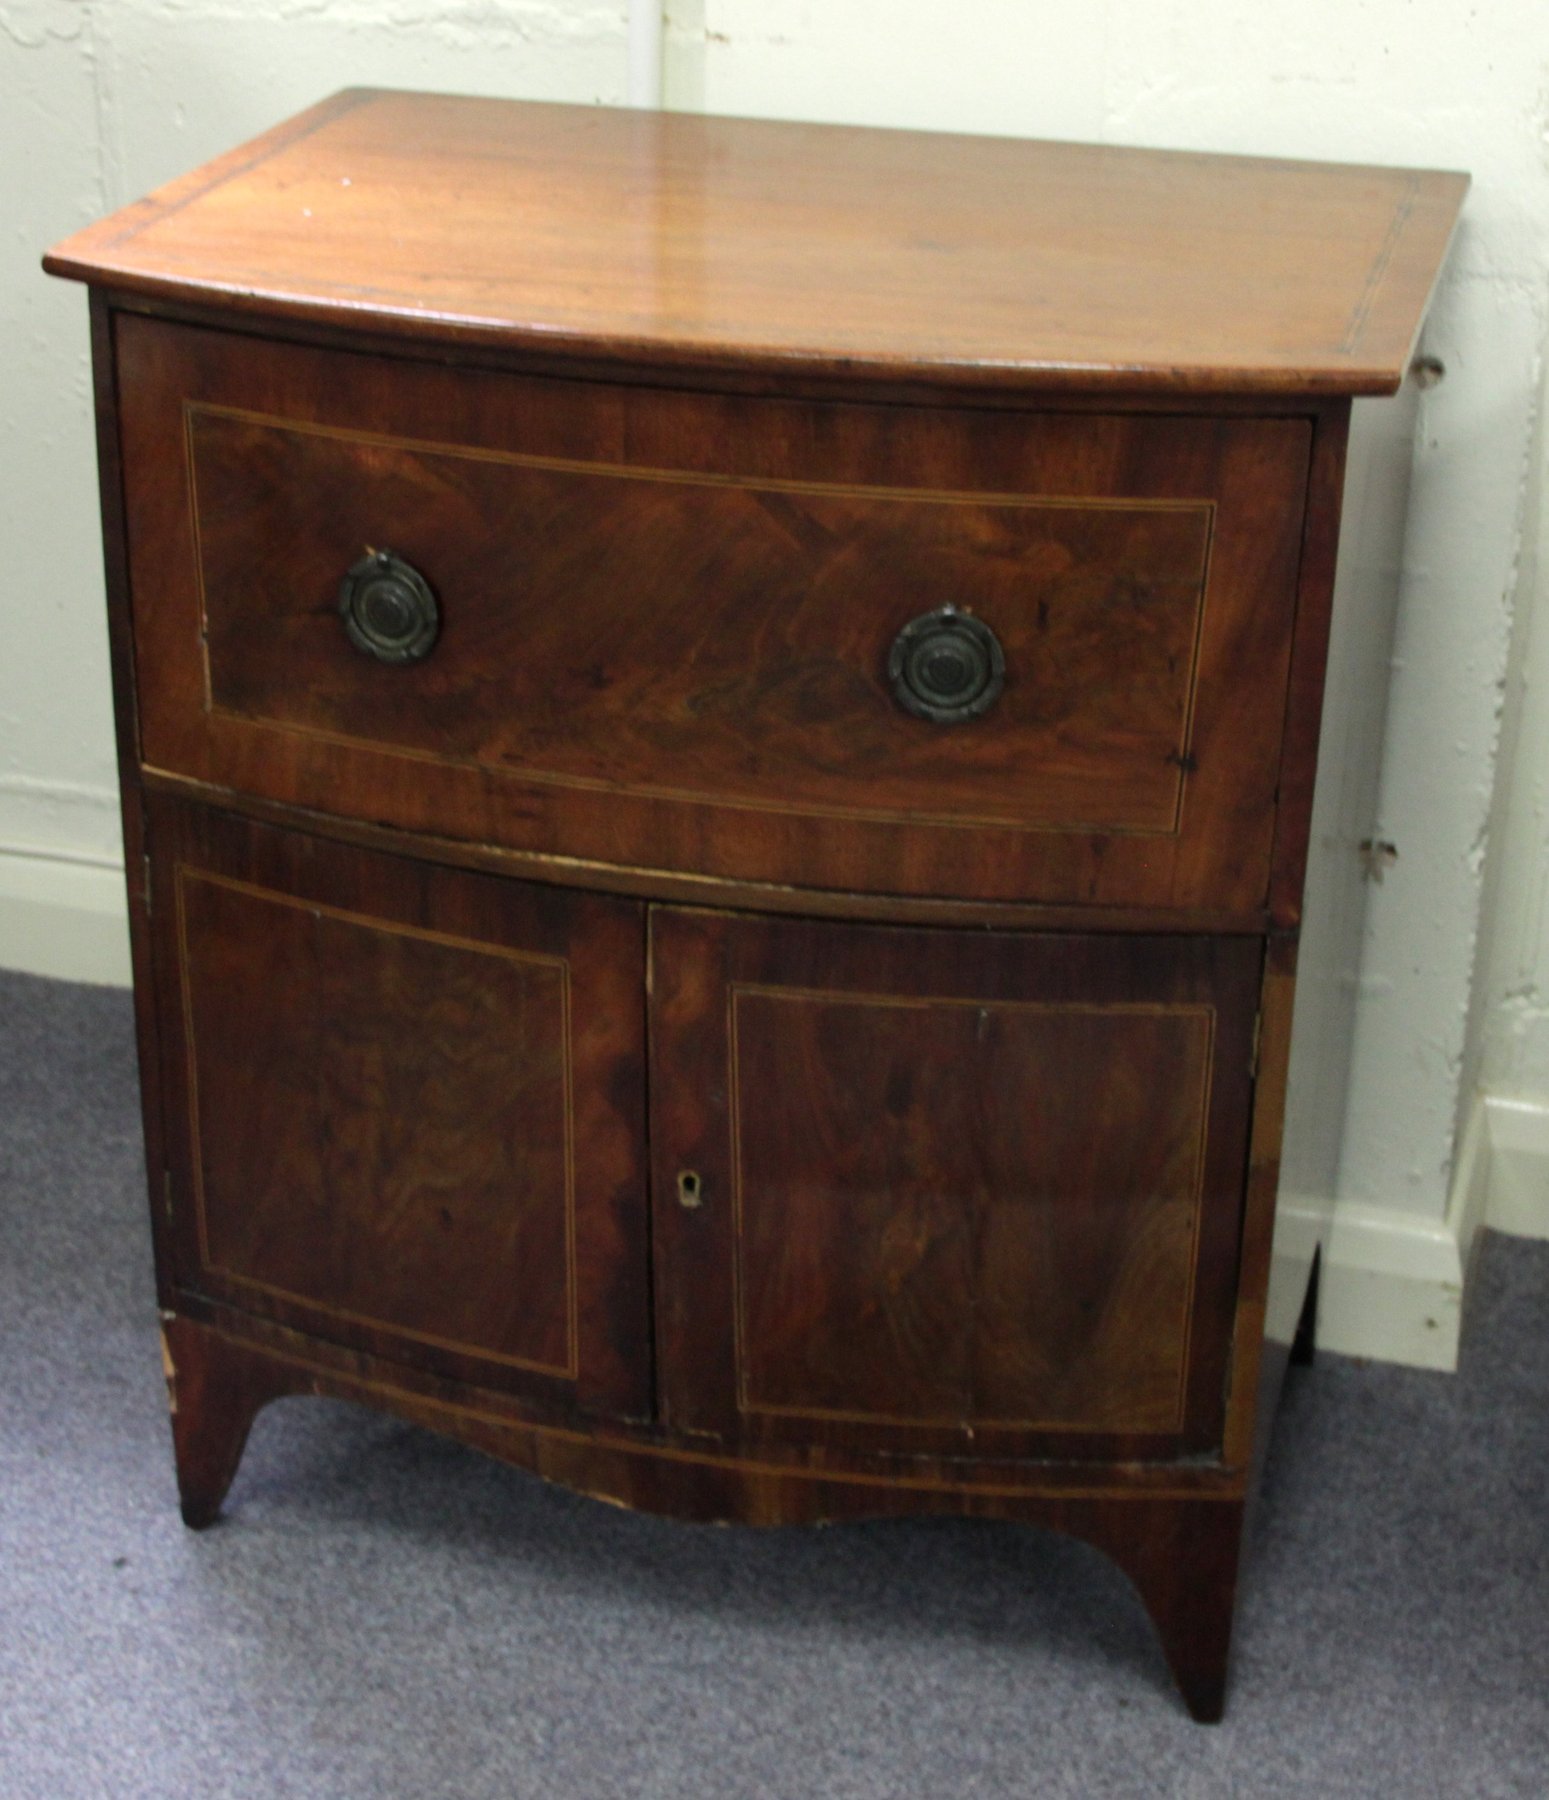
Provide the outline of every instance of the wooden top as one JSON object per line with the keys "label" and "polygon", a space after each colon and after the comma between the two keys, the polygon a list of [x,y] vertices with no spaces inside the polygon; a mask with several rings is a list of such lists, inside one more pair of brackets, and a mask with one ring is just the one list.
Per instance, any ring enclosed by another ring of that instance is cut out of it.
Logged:
{"label": "wooden top", "polygon": [[151,297],[414,337],[674,368],[739,369],[964,386],[1334,394],[1392,393],[1401,381],[1468,182],[1462,175],[352,89],[63,242],[44,261],[48,271]]}

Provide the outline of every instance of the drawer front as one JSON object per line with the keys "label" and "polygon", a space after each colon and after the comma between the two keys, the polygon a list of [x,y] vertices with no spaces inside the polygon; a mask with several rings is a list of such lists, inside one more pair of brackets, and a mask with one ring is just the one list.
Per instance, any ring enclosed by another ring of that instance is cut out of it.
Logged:
{"label": "drawer front", "polygon": [[864,928],[659,909],[652,914],[651,1084],[657,1363],[667,1421],[742,1444],[793,1441],[952,1454],[1163,1459],[1218,1450],[1237,1267],[1260,941],[1247,938],[1063,937]]}
{"label": "drawer front", "polygon": [[[117,334],[144,753],[148,765],[278,800],[517,849],[704,875],[888,893],[1251,909],[1265,897],[1309,428],[1305,420],[1195,419],[802,404],[508,377],[236,338],[124,317]],[[1003,684],[982,712],[945,723],[900,698],[900,633],[947,606],[988,630]],[[370,550],[406,558],[433,595],[437,636],[422,661],[379,661],[352,642],[337,611],[342,579]]]}
{"label": "drawer front", "polygon": [[159,803],[150,814],[176,1277],[179,1286],[306,1333],[459,1379],[513,1391],[557,1410],[648,1414],[642,909],[637,905],[387,858],[198,808]]}

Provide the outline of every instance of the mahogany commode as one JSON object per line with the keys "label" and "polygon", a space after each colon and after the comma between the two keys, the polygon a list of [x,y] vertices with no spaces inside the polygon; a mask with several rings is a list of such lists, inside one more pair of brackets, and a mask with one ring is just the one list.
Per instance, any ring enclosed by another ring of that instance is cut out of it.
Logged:
{"label": "mahogany commode", "polygon": [[101,471],[148,1162],[180,1491],[189,1524],[216,1516],[256,1409],[286,1392],[332,1393],[390,1409],[586,1492],[689,1518],[781,1522],[945,1510],[1073,1531],[1114,1555],[1141,1589],[1195,1715],[1220,1716],[1245,1499],[1284,1353],[1315,1243],[1270,1265],[1290,1023],[1351,397],[1397,391],[1466,185],[1455,176],[351,91],[60,245],[46,266],[91,283]]}

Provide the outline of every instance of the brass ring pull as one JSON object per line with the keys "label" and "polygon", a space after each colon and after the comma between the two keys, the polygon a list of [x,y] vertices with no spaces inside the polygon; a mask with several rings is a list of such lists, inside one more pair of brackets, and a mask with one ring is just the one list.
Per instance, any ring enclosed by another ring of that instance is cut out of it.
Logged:
{"label": "brass ring pull", "polygon": [[424,660],[434,646],[440,630],[440,612],[434,595],[424,576],[408,562],[386,548],[369,553],[349,569],[341,586],[338,605],[347,635],[356,647],[387,665],[406,665]]}
{"label": "brass ring pull", "polygon": [[1000,695],[1004,682],[1005,667],[1003,650],[994,632],[980,620],[947,604],[910,622],[898,633],[889,653],[888,672],[895,699],[906,711],[939,724],[959,723],[983,714]]}

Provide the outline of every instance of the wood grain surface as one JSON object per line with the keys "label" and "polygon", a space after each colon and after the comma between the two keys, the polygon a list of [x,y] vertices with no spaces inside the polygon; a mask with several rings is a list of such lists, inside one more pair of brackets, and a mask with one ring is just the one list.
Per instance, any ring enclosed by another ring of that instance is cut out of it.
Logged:
{"label": "wood grain surface", "polygon": [[[736,880],[943,898],[1252,910],[1265,903],[1310,427],[1305,419],[1183,418],[806,404],[526,379],[271,344],[123,316],[117,334],[146,760],[153,768],[277,801],[515,849]],[[943,727],[905,713],[887,683],[887,652],[905,623],[948,602],[975,611],[1006,647],[1006,691],[983,718]],[[425,663],[384,668],[351,646],[335,612],[340,579],[367,549],[388,546],[420,568],[441,603],[443,634]]]}
{"label": "wood grain surface", "polygon": [[1468,181],[1446,173],[352,90],[60,244],[45,261],[50,271],[130,291],[275,317],[320,320],[434,341],[471,341],[683,369],[815,372],[1011,387],[1347,394],[1392,392],[1399,383]]}
{"label": "wood grain surface", "polygon": [[[1180,821],[1212,516],[1209,500],[1116,502],[759,482],[489,455],[319,430],[196,406],[187,414],[212,711],[304,733],[397,746],[441,762],[477,762],[536,780],[709,805],[731,803],[865,819],[1172,834]],[[446,625],[432,664],[398,682],[346,650],[328,606],[346,557],[365,544],[409,545],[437,578]],[[949,603],[994,629],[1008,662],[1008,687],[989,713],[956,729],[922,727],[888,691],[887,651],[905,623]]]}
{"label": "wood grain surface", "polygon": [[[795,1433],[816,1441],[1035,1454],[1080,1435],[1093,1455],[1163,1455],[1219,1447],[1260,952],[1256,941],[956,934],[766,921],[656,908],[652,917],[652,1138],[657,1325],[664,1411],[671,1423],[743,1441]],[[682,1170],[700,1178],[701,1202],[689,1210],[670,1202]]]}
{"label": "wood grain surface", "polygon": [[125,524],[123,474],[117,400],[112,311],[103,293],[94,290],[90,297],[92,376],[101,524],[128,928],[132,975],[143,1140],[158,1305],[165,1309],[172,1305],[173,1279],[166,1186],[160,1041],[150,920],[150,869],[139,758],[139,722]]}
{"label": "wood grain surface", "polygon": [[650,1411],[644,1286],[646,1214],[643,1159],[642,914],[637,906],[432,869],[192,810],[158,809],[156,922],[162,945],[177,1251],[180,1282],[331,1337],[452,1371],[631,1414]]}

